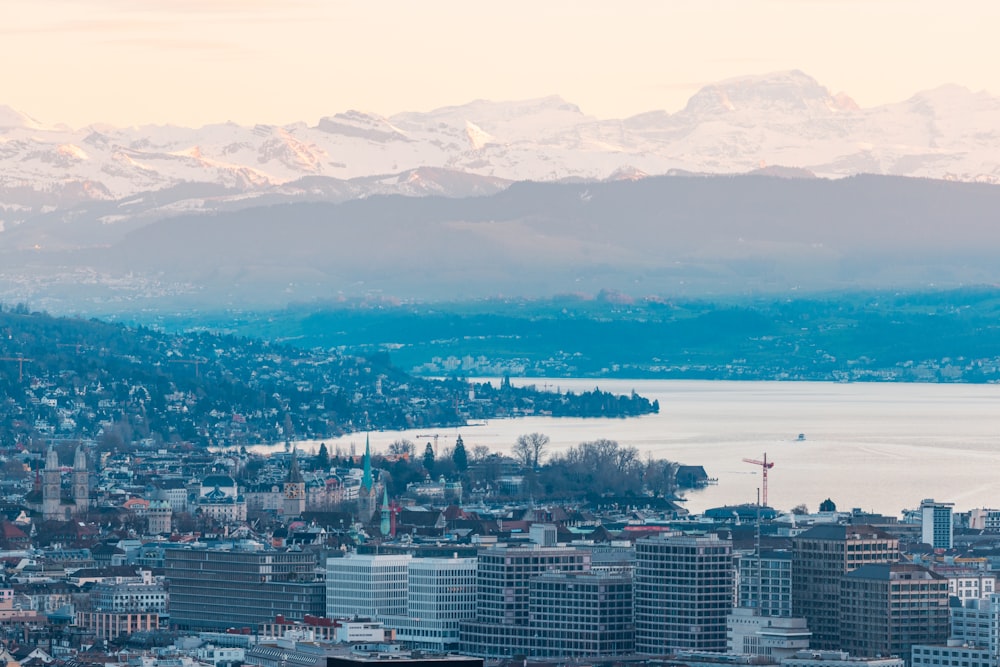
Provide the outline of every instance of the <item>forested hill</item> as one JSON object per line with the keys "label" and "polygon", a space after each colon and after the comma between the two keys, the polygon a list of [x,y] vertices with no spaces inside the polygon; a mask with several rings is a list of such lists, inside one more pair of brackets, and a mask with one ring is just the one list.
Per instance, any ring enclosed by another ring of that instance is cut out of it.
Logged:
{"label": "forested hill", "polygon": [[460,380],[440,381],[413,377],[394,367],[386,353],[359,356],[333,351],[306,350],[243,337],[205,333],[171,334],[91,320],[52,317],[19,307],[0,310],[0,444],[10,446],[30,438],[98,438],[115,445],[180,441],[199,445],[234,445],[290,439],[330,437],[352,431],[459,425],[475,419],[532,414],[616,417],[647,413],[659,408],[640,396],[616,397],[598,391],[582,395],[563,395],[526,388],[474,386]]}

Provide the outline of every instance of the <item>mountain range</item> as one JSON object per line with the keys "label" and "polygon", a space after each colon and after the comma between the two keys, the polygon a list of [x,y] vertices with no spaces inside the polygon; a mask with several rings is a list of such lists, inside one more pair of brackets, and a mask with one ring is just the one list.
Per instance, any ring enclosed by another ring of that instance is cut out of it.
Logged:
{"label": "mountain range", "polygon": [[[835,94],[803,72],[788,71],[728,80],[703,87],[678,112],[653,111],[615,120],[594,118],[558,96],[518,102],[477,102],[425,112],[406,112],[387,117],[356,111],[339,113],[309,124],[243,126],[231,123],[192,128],[157,126],[118,128],[97,124],[82,128],[44,125],[8,107],[0,107],[0,225],[4,231],[31,221],[61,226],[79,220],[140,225],[163,216],[298,201],[338,202],[381,194],[464,196],[495,194],[514,181],[615,180],[682,172],[729,174],[774,167],[792,167],[807,175],[832,178],[866,173],[994,183],[1000,181],[1000,98],[950,85],[917,94],[906,101],[862,109],[845,94]],[[72,233],[61,243],[73,245]]]}
{"label": "mountain range", "polygon": [[613,291],[635,294],[699,295],[833,289],[929,287],[1000,283],[995,257],[1000,248],[1000,99],[952,86],[917,94],[905,102],[864,109],[797,70],[725,81],[703,88],[677,113],[654,111],[622,120],[598,120],[558,97],[512,103],[474,102],[463,106],[383,117],[352,111],[324,118],[316,124],[132,128],[47,126],[0,106],[0,304],[24,301],[57,313],[167,308],[280,306],[289,302],[360,297],[434,299]]}

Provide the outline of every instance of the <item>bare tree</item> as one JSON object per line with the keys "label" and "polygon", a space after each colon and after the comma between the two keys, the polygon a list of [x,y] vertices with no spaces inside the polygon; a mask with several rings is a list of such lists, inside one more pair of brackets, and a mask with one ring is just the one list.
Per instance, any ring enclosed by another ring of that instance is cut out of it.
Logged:
{"label": "bare tree", "polygon": [[519,436],[512,450],[513,456],[525,467],[533,469],[537,468],[547,453],[547,446],[550,440],[548,436],[537,432]]}
{"label": "bare tree", "polygon": [[415,452],[415,445],[412,441],[405,439],[400,439],[389,444],[387,452],[389,456],[401,457],[405,456],[406,457],[412,458]]}
{"label": "bare tree", "polygon": [[487,445],[475,445],[472,450],[471,460],[478,463],[486,460],[491,455],[491,451]]}

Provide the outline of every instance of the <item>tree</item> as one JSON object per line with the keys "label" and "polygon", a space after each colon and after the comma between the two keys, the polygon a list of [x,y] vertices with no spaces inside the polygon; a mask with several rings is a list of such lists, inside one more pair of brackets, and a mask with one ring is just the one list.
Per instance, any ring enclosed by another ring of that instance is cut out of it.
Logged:
{"label": "tree", "polygon": [[546,454],[547,446],[550,440],[548,436],[540,433],[536,432],[519,436],[513,448],[512,453],[514,457],[526,468],[536,469]]}
{"label": "tree", "polygon": [[423,456],[423,465],[429,475],[433,476],[435,464],[435,457],[432,444],[428,441]]}
{"label": "tree", "polygon": [[325,443],[321,443],[316,458],[316,464],[319,469],[324,470],[328,470],[330,467],[330,458],[328,450]]}
{"label": "tree", "polygon": [[456,440],[455,446],[452,455],[452,460],[459,473],[464,473],[468,468],[468,456],[461,435],[459,435]]}
{"label": "tree", "polygon": [[793,515],[804,515],[808,514],[808,509],[806,504],[802,503],[797,505],[790,510]]}
{"label": "tree", "polygon": [[405,439],[400,439],[389,444],[387,454],[390,456],[399,458],[400,457],[412,458],[415,452],[415,445],[412,441]]}
{"label": "tree", "polygon": [[472,452],[472,461],[478,463],[485,461],[492,453],[488,446],[484,445],[474,445]]}

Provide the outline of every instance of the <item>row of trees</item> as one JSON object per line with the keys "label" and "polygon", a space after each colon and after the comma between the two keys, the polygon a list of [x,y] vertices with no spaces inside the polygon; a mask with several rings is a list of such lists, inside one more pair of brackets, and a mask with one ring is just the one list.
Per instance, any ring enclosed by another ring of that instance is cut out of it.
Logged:
{"label": "row of trees", "polygon": [[605,439],[582,443],[563,452],[549,456],[550,437],[538,432],[520,435],[511,448],[511,457],[505,457],[480,444],[468,451],[461,437],[457,438],[455,446],[436,453],[429,442],[418,458],[415,444],[408,440],[397,440],[389,445],[386,455],[376,464],[387,473],[391,493],[402,493],[407,483],[430,477],[461,480],[468,488],[495,486],[501,475],[505,473],[523,477],[522,493],[537,498],[571,498],[650,495],[669,498],[677,492],[676,474],[678,466],[675,462],[648,456],[643,460],[637,448],[620,445],[617,441]]}

